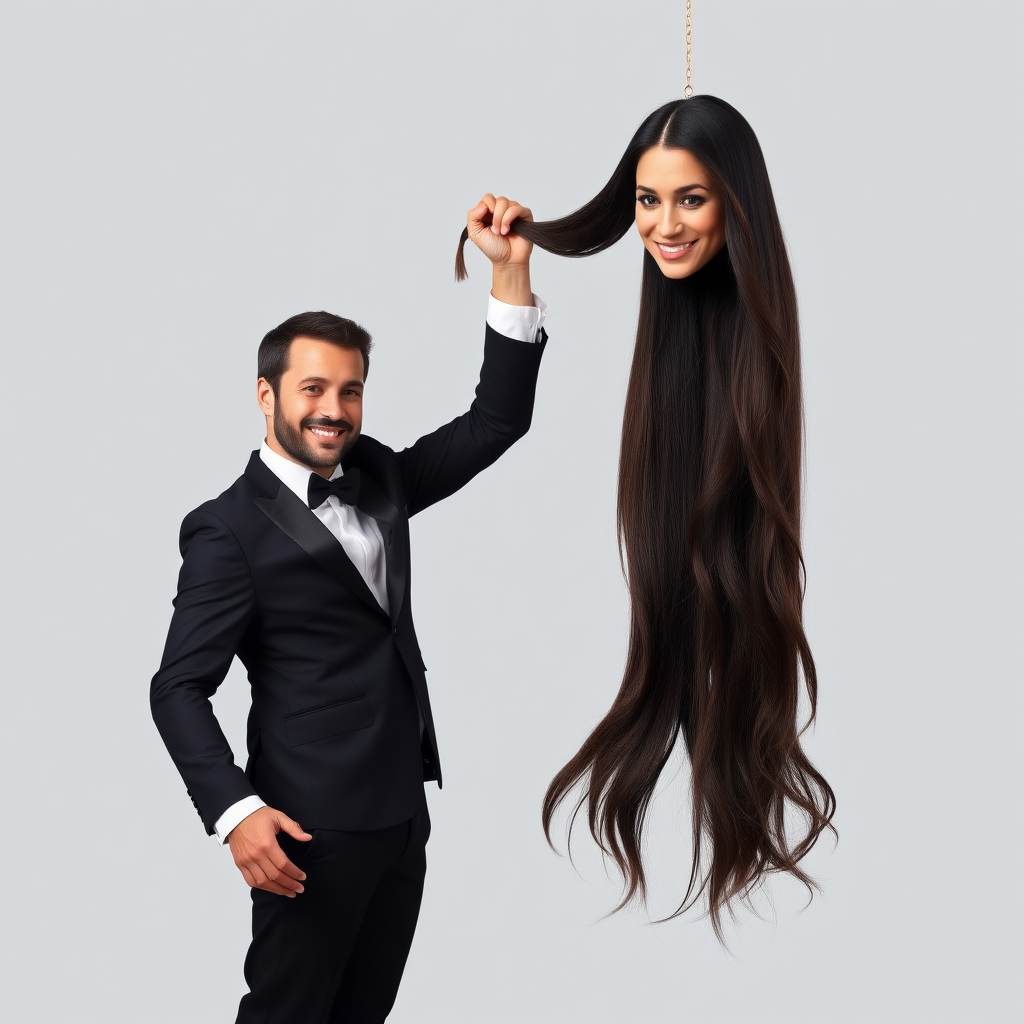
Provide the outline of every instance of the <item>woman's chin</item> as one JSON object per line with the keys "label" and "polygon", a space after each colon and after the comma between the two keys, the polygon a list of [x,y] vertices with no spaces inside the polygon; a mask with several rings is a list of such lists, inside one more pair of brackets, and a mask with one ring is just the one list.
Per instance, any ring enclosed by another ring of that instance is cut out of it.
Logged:
{"label": "woman's chin", "polygon": [[682,280],[693,276],[713,262],[720,263],[716,259],[725,249],[724,245],[709,255],[706,251],[693,250],[682,258],[674,259],[665,258],[661,253],[653,254],[658,268],[664,277],[674,280]]}

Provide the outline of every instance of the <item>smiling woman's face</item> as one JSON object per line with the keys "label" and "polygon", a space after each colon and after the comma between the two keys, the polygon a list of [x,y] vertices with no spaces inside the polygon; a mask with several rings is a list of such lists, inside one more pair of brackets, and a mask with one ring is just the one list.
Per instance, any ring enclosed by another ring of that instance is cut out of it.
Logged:
{"label": "smiling woman's face", "polygon": [[692,275],[721,250],[725,243],[725,221],[723,200],[711,176],[697,159],[687,150],[654,146],[641,156],[636,169],[636,225],[645,245],[666,277],[679,279]]}

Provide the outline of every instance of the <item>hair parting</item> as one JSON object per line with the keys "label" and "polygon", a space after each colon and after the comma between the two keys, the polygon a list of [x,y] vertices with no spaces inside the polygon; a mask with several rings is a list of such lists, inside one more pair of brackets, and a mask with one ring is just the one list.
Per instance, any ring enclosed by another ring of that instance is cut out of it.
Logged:
{"label": "hair parting", "polygon": [[[581,257],[600,252],[618,241],[634,222],[637,160],[657,144],[689,150],[713,176],[724,200],[726,245],[715,257],[690,277],[670,281],[645,251],[639,320],[624,412],[619,464],[617,524],[631,606],[628,649],[621,685],[609,711],[553,780],[544,798],[542,816],[549,842],[556,808],[580,787],[576,813],[585,806],[591,835],[624,874],[624,895],[617,909],[647,894],[641,839],[657,781],[681,737],[691,766],[693,848],[688,887],[672,918],[704,902],[716,933],[722,940],[722,913],[748,898],[769,873],[785,872],[816,889],[800,863],[825,830],[834,833],[834,792],[803,751],[799,737],[817,713],[817,675],[802,623],[804,579],[799,539],[803,423],[797,304],[791,271],[763,155],[752,128],[734,108],[713,96],[666,103],[642,123],[608,182],[593,200],[565,218],[546,222],[516,222],[513,230],[554,254]],[[808,697],[810,717],[801,728],[798,717],[801,691]],[[456,278],[464,279],[463,233],[456,264]]]}

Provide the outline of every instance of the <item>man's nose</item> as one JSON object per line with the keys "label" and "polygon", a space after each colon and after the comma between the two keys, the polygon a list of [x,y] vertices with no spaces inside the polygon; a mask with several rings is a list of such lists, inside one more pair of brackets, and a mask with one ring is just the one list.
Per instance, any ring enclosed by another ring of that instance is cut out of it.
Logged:
{"label": "man's nose", "polygon": [[343,418],[341,401],[338,395],[326,391],[318,404],[318,413],[326,418],[334,420],[338,420]]}

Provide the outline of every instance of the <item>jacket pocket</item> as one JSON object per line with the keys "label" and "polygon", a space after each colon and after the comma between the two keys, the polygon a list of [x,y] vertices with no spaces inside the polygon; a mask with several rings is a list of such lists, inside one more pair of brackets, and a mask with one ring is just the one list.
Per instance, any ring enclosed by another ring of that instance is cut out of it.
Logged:
{"label": "jacket pocket", "polygon": [[296,712],[285,718],[285,729],[289,746],[295,746],[342,734],[367,728],[373,724],[374,717],[365,704],[365,696],[356,696]]}

